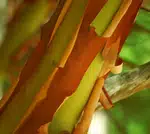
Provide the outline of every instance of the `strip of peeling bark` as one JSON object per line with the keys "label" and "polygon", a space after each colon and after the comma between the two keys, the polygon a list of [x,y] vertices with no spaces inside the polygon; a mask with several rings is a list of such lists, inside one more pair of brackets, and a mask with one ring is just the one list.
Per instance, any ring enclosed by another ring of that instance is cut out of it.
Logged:
{"label": "strip of peeling bark", "polygon": [[[113,102],[114,103],[127,98],[136,93],[144,89],[149,88],[150,88],[150,62],[147,63],[136,68],[128,72],[122,73],[121,74],[110,77],[105,81],[105,87],[108,92],[109,96],[110,95]],[[100,109],[104,108],[100,105],[97,107]]]}

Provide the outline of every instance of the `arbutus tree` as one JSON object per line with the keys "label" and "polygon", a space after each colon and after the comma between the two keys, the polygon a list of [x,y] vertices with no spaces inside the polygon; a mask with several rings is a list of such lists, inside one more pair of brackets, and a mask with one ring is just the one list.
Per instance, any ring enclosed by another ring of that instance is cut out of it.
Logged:
{"label": "arbutus tree", "polygon": [[[143,0],[24,0],[21,2],[10,0],[9,3],[13,3],[15,5],[13,10],[10,10],[10,16],[8,21],[6,34],[0,48],[0,75],[8,74],[12,81],[11,86],[0,101],[0,133],[5,134],[15,133],[16,134],[58,134],[62,133],[83,134],[87,132],[94,112],[97,107],[102,108],[109,109],[113,106],[113,102],[123,99],[146,87],[149,87],[149,81],[147,72],[149,64],[140,67],[139,71],[144,70],[142,80],[136,81],[136,84],[142,86],[133,86],[131,91],[122,89],[120,90],[113,88],[113,95],[110,91],[112,88],[111,78],[106,79],[110,72],[117,74],[122,71],[123,62],[118,55],[134,23],[135,18],[142,4]],[[22,65],[18,67],[18,63],[22,62],[27,55],[29,55],[26,61]],[[126,77],[133,73],[136,73],[137,70],[126,74]],[[141,85],[141,81],[146,79],[146,82]],[[16,77],[14,72],[19,72]],[[122,74],[117,76],[117,77],[121,77]],[[101,106],[98,105],[100,101]],[[33,50],[30,52],[31,47]],[[126,82],[127,88],[129,88]]]}

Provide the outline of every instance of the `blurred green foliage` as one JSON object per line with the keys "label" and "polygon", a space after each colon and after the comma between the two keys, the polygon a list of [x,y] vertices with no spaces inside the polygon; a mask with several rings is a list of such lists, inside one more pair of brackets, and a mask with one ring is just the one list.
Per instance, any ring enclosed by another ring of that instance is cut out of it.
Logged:
{"label": "blurred green foliage", "polygon": [[[6,23],[7,17],[7,0],[0,0],[0,44],[2,40],[5,32]],[[8,87],[9,83],[8,80],[9,79],[5,77],[7,76],[0,76],[0,97],[1,99],[2,95]]]}
{"label": "blurred green foliage", "polygon": [[5,25],[6,19],[7,9],[6,11],[7,7],[7,3],[6,0],[0,0],[0,41],[1,43],[5,30]]}
{"label": "blurred green foliage", "polygon": [[145,11],[141,9],[139,12],[139,13],[136,18],[136,22],[132,30],[132,31],[126,41],[122,50],[120,54],[120,57],[125,60],[134,64],[139,65],[143,64],[149,61],[150,61],[150,12]]}

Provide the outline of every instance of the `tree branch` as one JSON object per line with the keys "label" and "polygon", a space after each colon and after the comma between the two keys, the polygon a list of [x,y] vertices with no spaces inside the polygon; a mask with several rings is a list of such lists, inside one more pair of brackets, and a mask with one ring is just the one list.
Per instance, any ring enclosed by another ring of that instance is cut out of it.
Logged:
{"label": "tree branch", "polygon": [[144,11],[150,12],[150,5],[149,7],[150,3],[150,0],[143,0],[143,2],[141,6],[141,9],[146,10]]}
{"label": "tree branch", "polygon": [[[105,87],[108,92],[108,93],[111,98],[113,103],[114,103],[129,97],[130,96],[146,88],[150,88],[150,62],[149,62],[145,64],[140,66],[139,67],[132,70],[131,71],[110,77],[105,81]],[[98,108],[102,109],[103,108],[100,104],[98,107]]]}
{"label": "tree branch", "polygon": [[150,9],[146,7],[142,6],[141,5],[141,9],[145,11],[150,12]]}

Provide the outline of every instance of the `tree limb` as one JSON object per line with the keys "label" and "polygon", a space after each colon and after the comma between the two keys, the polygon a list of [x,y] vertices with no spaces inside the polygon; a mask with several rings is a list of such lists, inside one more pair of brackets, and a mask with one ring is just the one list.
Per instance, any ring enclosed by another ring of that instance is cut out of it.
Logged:
{"label": "tree limb", "polygon": [[141,9],[146,10],[144,11],[150,12],[150,0],[143,0],[143,2],[141,6]]}
{"label": "tree limb", "polygon": [[[114,103],[129,97],[130,96],[146,88],[150,88],[150,62],[147,63],[136,68],[128,72],[122,73],[121,74],[110,77],[105,81],[105,87],[108,92],[108,93],[111,98],[113,103]],[[101,109],[104,108],[100,105],[97,107]]]}
{"label": "tree limb", "polygon": [[144,7],[145,6],[142,7],[141,5],[141,9],[144,10],[148,12],[150,12],[150,8]]}

